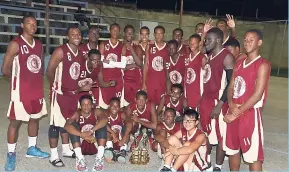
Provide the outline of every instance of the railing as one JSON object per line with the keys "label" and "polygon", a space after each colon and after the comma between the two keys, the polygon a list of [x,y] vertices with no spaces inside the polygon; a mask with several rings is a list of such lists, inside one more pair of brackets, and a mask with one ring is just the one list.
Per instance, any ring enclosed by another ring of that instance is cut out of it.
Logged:
{"label": "railing", "polygon": [[[70,12],[67,10],[75,10],[75,12],[78,8],[79,7],[75,7],[67,6],[59,5],[49,4],[49,7],[59,8],[63,8],[64,10],[64,12]],[[47,4],[39,3],[32,2],[31,5],[33,7],[35,7],[37,5],[45,7],[46,5]],[[87,11],[91,12],[91,14],[95,15],[95,10],[91,9],[82,8],[81,10],[83,11]]]}

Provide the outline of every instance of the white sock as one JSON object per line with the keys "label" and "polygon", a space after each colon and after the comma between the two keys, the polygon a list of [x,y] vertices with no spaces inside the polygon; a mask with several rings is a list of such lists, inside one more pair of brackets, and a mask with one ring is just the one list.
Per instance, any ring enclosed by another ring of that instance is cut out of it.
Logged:
{"label": "white sock", "polygon": [[171,168],[171,170],[172,172],[176,172],[178,171],[173,168]]}
{"label": "white sock", "polygon": [[113,144],[112,141],[107,141],[106,146],[108,148],[113,148]]}
{"label": "white sock", "polygon": [[215,164],[215,167],[217,167],[221,169],[222,167],[222,165]]}
{"label": "white sock", "polygon": [[62,144],[62,152],[64,153],[68,153],[72,152],[70,148],[70,145],[68,144]]}
{"label": "white sock", "polygon": [[74,150],[75,154],[78,159],[82,159],[83,157],[82,150],[81,152],[81,147],[76,147],[78,148],[74,148]]}
{"label": "white sock", "polygon": [[29,146],[27,147],[36,146],[37,135],[36,137],[32,137],[28,136],[28,142]]}
{"label": "white sock", "polygon": [[119,150],[125,150],[126,152],[127,148],[127,144],[125,144],[119,148],[121,149]]}
{"label": "white sock", "polygon": [[7,143],[8,148],[8,152],[15,152],[16,147],[16,143],[11,144]]}
{"label": "white sock", "polygon": [[55,148],[51,148],[51,152],[50,161],[55,161],[53,160],[59,159],[58,151],[57,147]]}
{"label": "white sock", "polygon": [[164,167],[166,167],[170,169],[171,168],[170,165],[166,165],[165,163]]}
{"label": "white sock", "polygon": [[98,146],[98,151],[97,156],[100,160],[104,155],[104,146]]}
{"label": "white sock", "polygon": [[208,154],[207,159],[207,160],[210,164],[211,160],[211,154]]}

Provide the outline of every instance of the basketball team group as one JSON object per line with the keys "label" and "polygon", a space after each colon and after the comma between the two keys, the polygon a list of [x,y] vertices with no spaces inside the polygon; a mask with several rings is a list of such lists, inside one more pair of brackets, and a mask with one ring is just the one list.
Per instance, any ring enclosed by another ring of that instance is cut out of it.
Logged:
{"label": "basketball team group", "polygon": [[[262,110],[267,97],[268,83],[270,77],[271,67],[270,63],[258,53],[263,43],[261,30],[254,29],[248,30],[243,38],[245,52],[241,52],[240,44],[236,38],[236,28],[233,16],[227,14],[225,19],[220,19],[214,25],[211,19],[196,25],[195,32],[187,39],[183,39],[183,30],[179,28],[174,29],[173,33],[166,33],[165,28],[159,25],[152,30],[143,25],[137,32],[131,24],[122,28],[116,23],[110,25],[110,38],[106,41],[99,41],[99,30],[96,26],[89,29],[87,42],[82,40],[81,32],[75,25],[67,28],[67,43],[55,48],[50,58],[46,71],[44,69],[43,43],[33,37],[37,29],[37,22],[34,16],[24,16],[21,25],[23,32],[9,43],[3,60],[2,73],[10,82],[10,102],[7,115],[10,120],[7,132],[7,143],[8,149],[5,170],[12,171],[16,169],[16,147],[19,127],[22,121],[28,122],[28,146],[26,157],[48,158],[51,165],[60,169],[66,165],[60,157],[58,147],[59,135],[62,143],[61,156],[76,159],[75,169],[79,171],[103,171],[105,163],[128,163],[128,153],[138,150],[145,137],[149,147],[162,161],[159,171],[221,171],[224,160],[227,156],[230,171],[239,171],[241,162],[247,162],[250,171],[262,171],[262,164],[264,160]],[[44,98],[44,77],[48,78],[50,89],[49,99],[50,109],[50,124],[48,132],[50,152],[45,152],[36,146],[40,119],[47,114],[46,102]],[[84,155],[95,155],[94,165],[89,167]],[[145,158],[136,156],[135,162],[147,163]],[[215,162],[211,162],[212,148],[216,150]],[[172,40],[164,41],[164,34],[172,34]],[[148,39],[152,33],[155,40]],[[138,33],[139,40],[134,39]],[[123,36],[120,42],[121,31]]]}

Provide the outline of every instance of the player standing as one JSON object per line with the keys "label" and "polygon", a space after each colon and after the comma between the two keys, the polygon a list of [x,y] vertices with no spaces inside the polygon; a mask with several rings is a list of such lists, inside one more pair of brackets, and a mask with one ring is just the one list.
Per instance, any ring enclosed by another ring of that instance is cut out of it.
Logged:
{"label": "player standing", "polygon": [[225,48],[231,52],[234,57],[236,62],[243,59],[247,57],[245,53],[241,53],[240,48],[241,50],[240,45],[240,44],[238,40],[234,38],[229,38],[227,42],[224,45]]}
{"label": "player standing", "polygon": [[173,30],[173,40],[176,40],[178,44],[177,51],[177,53],[181,55],[182,56],[186,55],[187,53],[188,55],[188,47],[182,44],[183,34],[183,30],[181,28],[177,28]]}
{"label": "player standing", "polygon": [[79,47],[82,52],[84,57],[87,58],[88,56],[87,57],[89,50],[93,49],[97,49],[98,51],[99,47],[98,45],[99,41],[98,43],[99,37],[99,29],[97,27],[93,26],[89,28],[88,35],[88,42],[80,45]]}

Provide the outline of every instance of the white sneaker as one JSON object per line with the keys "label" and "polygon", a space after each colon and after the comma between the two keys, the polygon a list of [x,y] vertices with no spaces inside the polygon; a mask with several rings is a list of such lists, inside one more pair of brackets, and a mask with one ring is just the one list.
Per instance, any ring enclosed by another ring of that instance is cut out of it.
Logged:
{"label": "white sneaker", "polygon": [[94,161],[94,165],[92,171],[102,171],[103,170],[104,162],[104,158],[100,158],[96,157]]}
{"label": "white sneaker", "polygon": [[87,165],[85,164],[87,164],[85,158],[84,157],[80,159],[76,158],[76,170],[81,171],[88,171]]}

